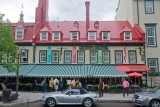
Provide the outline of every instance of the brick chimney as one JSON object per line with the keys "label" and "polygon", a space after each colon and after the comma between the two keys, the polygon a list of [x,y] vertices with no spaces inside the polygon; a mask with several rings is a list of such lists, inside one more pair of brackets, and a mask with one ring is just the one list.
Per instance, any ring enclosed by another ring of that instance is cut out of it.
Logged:
{"label": "brick chimney", "polygon": [[88,1],[85,2],[86,10],[86,30],[88,30],[90,26],[89,11],[89,8],[90,2]]}
{"label": "brick chimney", "polygon": [[35,19],[35,23],[34,36],[33,38],[36,38],[37,35],[41,28],[42,29],[44,26],[45,28],[45,25],[48,20],[48,9],[49,7],[48,6],[49,0],[39,0],[38,5],[37,9],[36,7]]}
{"label": "brick chimney", "polygon": [[48,5],[49,1],[47,0],[39,0],[38,7],[36,9],[36,13],[35,22],[38,22],[43,24],[44,27],[45,22],[49,21],[48,20]]}

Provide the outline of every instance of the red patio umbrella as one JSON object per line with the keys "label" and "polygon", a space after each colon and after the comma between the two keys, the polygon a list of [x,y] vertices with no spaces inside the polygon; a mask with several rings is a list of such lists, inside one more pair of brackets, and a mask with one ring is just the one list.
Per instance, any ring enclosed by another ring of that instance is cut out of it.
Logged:
{"label": "red patio umbrella", "polygon": [[131,73],[129,73],[128,76],[133,77],[135,77],[135,85],[136,83],[136,77],[142,77],[143,75],[143,74],[135,72]]}
{"label": "red patio umbrella", "polygon": [[129,73],[128,76],[133,77],[133,76],[136,77],[142,77],[143,75],[143,74],[135,72],[131,73]]}

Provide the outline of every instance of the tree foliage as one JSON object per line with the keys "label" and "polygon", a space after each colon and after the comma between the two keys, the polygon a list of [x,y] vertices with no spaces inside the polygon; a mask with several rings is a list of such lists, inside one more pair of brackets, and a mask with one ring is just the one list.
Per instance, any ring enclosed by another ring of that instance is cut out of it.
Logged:
{"label": "tree foliage", "polygon": [[9,20],[3,21],[3,15],[0,15],[0,61],[1,63],[5,63],[9,62],[6,60],[8,60],[8,56],[12,56],[15,57],[17,53],[17,47],[14,41],[12,30],[12,28],[11,24]]}
{"label": "tree foliage", "polygon": [[[17,52],[18,48],[18,47],[15,42],[13,37],[14,37],[13,35],[11,22],[7,19],[6,21],[3,20],[3,16],[5,15],[0,14],[0,63],[3,64],[3,67],[7,68],[8,72],[15,72],[16,76],[16,91],[18,94],[18,82],[19,78],[18,80],[19,76],[19,58],[18,60],[19,53]],[[14,58],[13,60],[17,59],[16,63],[17,62],[16,64],[15,61],[11,62],[8,59],[10,55],[13,59]]]}

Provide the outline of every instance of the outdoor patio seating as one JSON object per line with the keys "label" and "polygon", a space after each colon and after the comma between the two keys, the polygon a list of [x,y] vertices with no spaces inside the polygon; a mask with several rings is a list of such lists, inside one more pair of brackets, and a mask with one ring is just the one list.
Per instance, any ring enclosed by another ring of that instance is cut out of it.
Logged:
{"label": "outdoor patio seating", "polygon": [[4,101],[12,101],[17,99],[18,98],[18,94],[16,93],[12,93],[12,89],[7,89],[5,85],[6,84],[1,83],[2,91],[1,100]]}

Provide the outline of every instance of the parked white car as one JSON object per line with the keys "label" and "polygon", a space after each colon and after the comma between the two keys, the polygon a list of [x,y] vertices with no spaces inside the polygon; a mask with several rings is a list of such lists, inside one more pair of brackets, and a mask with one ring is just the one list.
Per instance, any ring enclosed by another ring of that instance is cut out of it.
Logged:
{"label": "parked white car", "polygon": [[57,105],[84,105],[86,107],[90,107],[94,105],[97,101],[97,96],[95,92],[92,92],[88,91],[81,87],[74,87],[72,88],[71,88],[61,92],[61,91],[54,92],[44,93],[43,98],[42,97],[43,104],[47,105],[49,107],[55,107]]}

